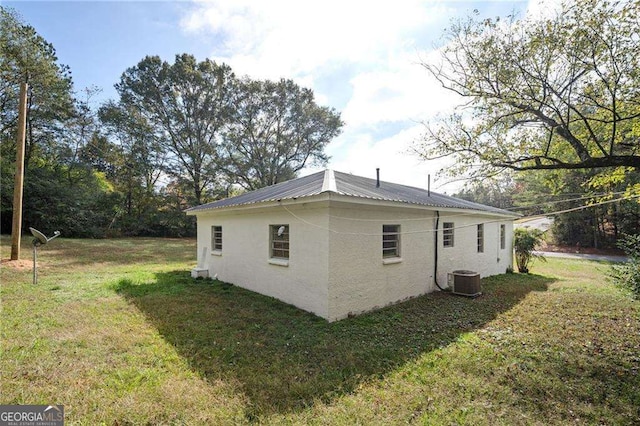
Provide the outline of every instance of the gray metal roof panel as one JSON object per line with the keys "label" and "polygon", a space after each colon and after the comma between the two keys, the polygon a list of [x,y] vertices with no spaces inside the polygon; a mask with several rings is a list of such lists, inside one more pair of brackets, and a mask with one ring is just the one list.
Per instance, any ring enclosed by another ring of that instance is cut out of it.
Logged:
{"label": "gray metal roof panel", "polygon": [[[432,207],[465,209],[489,212],[517,217],[518,214],[497,208],[467,201],[419,188],[382,181],[379,187],[375,186],[377,180],[340,172],[333,172],[335,179],[335,192],[342,195],[368,199],[422,205]],[[217,201],[188,209],[187,211],[199,211],[227,207],[248,205],[264,202],[272,202],[285,199],[292,199],[313,196],[328,190],[323,191],[323,184],[325,177],[325,170],[313,174],[245,193],[238,196]]]}
{"label": "gray metal roof panel", "polygon": [[224,207],[237,206],[284,199],[290,199],[314,195],[321,194],[324,176],[324,170],[310,175],[283,182],[273,185],[244,193],[240,195],[233,197],[216,201],[191,208],[186,211],[196,211],[214,209]]}
{"label": "gray metal roof panel", "polygon": [[374,199],[386,201],[391,201],[445,208],[456,208],[478,210],[507,215],[519,216],[513,212],[460,199],[419,188],[382,181],[380,181],[380,186],[376,187],[376,180],[359,176],[352,175],[340,172],[334,172],[336,181],[337,192],[344,195]]}

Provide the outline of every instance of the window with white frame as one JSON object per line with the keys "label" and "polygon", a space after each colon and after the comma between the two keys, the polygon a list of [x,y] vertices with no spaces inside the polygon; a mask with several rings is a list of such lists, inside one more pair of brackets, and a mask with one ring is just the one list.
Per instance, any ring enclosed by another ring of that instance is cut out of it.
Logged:
{"label": "window with white frame", "polygon": [[506,226],[505,224],[501,224],[500,227],[500,247],[501,249],[505,249],[506,243]]}
{"label": "window with white frame", "polygon": [[270,225],[270,257],[278,259],[289,259],[289,224],[280,224],[278,225]]}
{"label": "window with white frame", "polygon": [[383,225],[382,246],[382,252],[383,258],[387,258],[400,257],[400,225]]}
{"label": "window with white frame", "polygon": [[443,247],[453,247],[454,245],[454,223],[452,222],[444,222],[443,225]]}
{"label": "window with white frame", "polygon": [[484,225],[482,224],[478,224],[477,227],[477,252],[479,253],[483,253],[484,251]]}
{"label": "window with white frame", "polygon": [[212,237],[211,243],[212,251],[222,251],[222,226],[218,226],[214,225],[211,229],[211,239]]}

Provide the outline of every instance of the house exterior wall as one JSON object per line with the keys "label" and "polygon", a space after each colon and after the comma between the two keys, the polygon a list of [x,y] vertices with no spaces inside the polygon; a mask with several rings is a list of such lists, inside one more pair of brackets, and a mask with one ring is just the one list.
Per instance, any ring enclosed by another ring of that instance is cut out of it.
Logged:
{"label": "house exterior wall", "polygon": [[[434,233],[428,231],[433,229],[434,215],[433,211],[401,208],[378,208],[374,206],[333,203],[330,208],[329,224],[333,231],[330,236],[329,249],[329,320],[333,321],[433,291],[434,255]],[[382,225],[400,225],[400,258],[383,259],[382,246]]]}
{"label": "house exterior wall", "polygon": [[[437,290],[434,279],[436,211],[422,208],[345,202],[343,197],[330,197],[317,201],[259,208],[197,212],[198,236],[198,263],[209,271],[209,276],[284,301],[331,321],[368,311]],[[457,211],[440,211],[438,238],[438,282],[442,288],[447,286],[447,274],[461,269],[477,271],[482,277],[503,273],[512,263],[513,219]],[[287,267],[270,261],[269,227],[277,224],[288,224],[290,232],[290,256]],[[400,258],[382,258],[382,225],[400,225]],[[222,253],[211,252],[211,227],[222,226]],[[443,222],[454,222],[454,247],[443,247]],[[477,223],[484,223],[484,252],[477,252]],[[505,249],[500,248],[500,224],[505,224]],[[205,259],[201,259],[205,247]]]}
{"label": "house exterior wall", "polygon": [[[207,248],[205,263],[198,259],[200,264],[209,270],[209,276],[266,295],[274,297],[325,318],[328,318],[328,238],[326,230],[301,222],[280,206],[267,209],[251,210],[201,212],[197,215],[198,243],[198,256],[202,256],[203,248]],[[287,267],[270,262],[269,231],[270,225],[288,224],[290,235],[290,256]],[[287,206],[296,216],[326,229],[328,222],[326,207],[316,204]],[[222,226],[223,238],[223,248],[220,254],[211,251],[211,229],[213,225]]]}
{"label": "house exterior wall", "polygon": [[[440,212],[438,239],[438,283],[443,287],[447,287],[447,274],[457,270],[469,270],[477,272],[483,277],[505,273],[508,267],[512,267],[513,258],[512,251],[513,227],[513,219],[499,218],[495,216],[463,213],[455,212]],[[454,247],[445,247],[443,241],[443,226],[444,222],[452,222],[454,226]],[[484,249],[481,254],[477,249],[477,226],[481,222],[484,227]],[[500,248],[500,225],[505,225],[505,244],[504,249]]]}

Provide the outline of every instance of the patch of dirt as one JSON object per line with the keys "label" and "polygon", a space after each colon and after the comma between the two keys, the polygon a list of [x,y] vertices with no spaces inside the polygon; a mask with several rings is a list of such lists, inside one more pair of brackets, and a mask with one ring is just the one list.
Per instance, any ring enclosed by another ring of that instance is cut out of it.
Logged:
{"label": "patch of dirt", "polygon": [[572,246],[568,246],[556,245],[544,243],[540,248],[543,251],[551,252],[570,253],[586,254],[603,255],[624,256],[625,254],[622,250],[613,248],[602,249],[598,249],[590,247]]}
{"label": "patch of dirt", "polygon": [[33,260],[27,260],[23,259],[19,260],[1,259],[0,263],[2,267],[7,267],[12,268],[18,270],[23,270],[32,269],[33,265]]}

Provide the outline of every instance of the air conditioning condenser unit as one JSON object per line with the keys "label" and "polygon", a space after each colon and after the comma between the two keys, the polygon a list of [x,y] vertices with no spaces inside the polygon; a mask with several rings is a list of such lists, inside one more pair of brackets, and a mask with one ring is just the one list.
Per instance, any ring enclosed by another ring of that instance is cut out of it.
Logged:
{"label": "air conditioning condenser unit", "polygon": [[481,295],[480,274],[476,272],[467,270],[457,270],[448,275],[448,283],[454,294],[470,297],[476,297]]}

